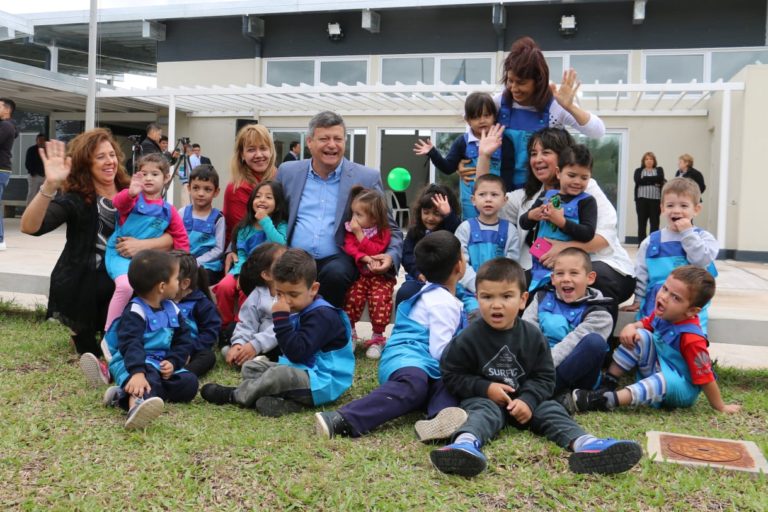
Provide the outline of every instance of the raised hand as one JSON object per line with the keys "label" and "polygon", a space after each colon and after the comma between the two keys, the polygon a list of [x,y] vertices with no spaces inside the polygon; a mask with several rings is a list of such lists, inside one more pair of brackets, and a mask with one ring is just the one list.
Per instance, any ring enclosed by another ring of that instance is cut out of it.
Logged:
{"label": "raised hand", "polygon": [[51,140],[46,142],[45,149],[39,148],[39,153],[44,166],[46,182],[58,188],[62,185],[69,175],[71,170],[71,157],[66,157],[66,144],[57,140]]}
{"label": "raised hand", "polygon": [[432,202],[434,206],[440,214],[444,217],[450,214],[451,210],[450,205],[446,196],[442,194],[435,194],[432,198]]}
{"label": "raised hand", "polygon": [[504,127],[500,124],[495,124],[486,131],[483,131],[479,140],[478,147],[479,153],[490,157],[502,144],[502,138],[504,131]]}
{"label": "raised hand", "polygon": [[143,189],[143,173],[138,171],[131,176],[131,181],[129,187],[129,195],[132,197],[136,197]]}
{"label": "raised hand", "polygon": [[562,82],[559,87],[554,84],[550,84],[550,88],[553,94],[555,101],[567,111],[569,111],[574,104],[577,92],[581,84],[578,80],[576,72],[574,69],[568,69],[563,72],[563,77]]}
{"label": "raised hand", "polygon": [[414,152],[416,155],[423,156],[427,155],[431,150],[433,146],[429,140],[430,139],[424,140],[419,139],[414,145]]}

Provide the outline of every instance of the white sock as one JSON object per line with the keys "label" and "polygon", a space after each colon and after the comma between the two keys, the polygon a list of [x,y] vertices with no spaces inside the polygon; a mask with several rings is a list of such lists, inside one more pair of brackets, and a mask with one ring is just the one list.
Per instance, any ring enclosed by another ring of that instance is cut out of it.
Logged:
{"label": "white sock", "polygon": [[477,437],[470,433],[464,432],[457,436],[453,443],[463,443],[474,444],[478,441]]}
{"label": "white sock", "polygon": [[598,439],[596,437],[589,434],[586,434],[579,437],[572,443],[574,452],[578,452],[582,450],[583,446]]}

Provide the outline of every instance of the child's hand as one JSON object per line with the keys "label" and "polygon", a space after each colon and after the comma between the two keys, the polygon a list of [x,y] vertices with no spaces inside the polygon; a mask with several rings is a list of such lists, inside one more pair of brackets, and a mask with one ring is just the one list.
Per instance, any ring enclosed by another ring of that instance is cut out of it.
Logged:
{"label": "child's hand", "polygon": [[509,394],[515,392],[514,388],[506,384],[495,382],[489,386],[487,393],[487,397],[499,405],[506,407],[513,401]]}
{"label": "child's hand", "polygon": [[543,211],[542,216],[543,219],[553,223],[556,226],[561,229],[563,229],[566,223],[566,220],[564,214],[564,210],[562,209],[555,208],[550,205],[546,205]]}
{"label": "child's hand", "polygon": [[170,361],[166,360],[162,360],[160,363],[160,369],[161,377],[166,380],[170,378],[174,371],[174,366]]}
{"label": "child's hand", "polygon": [[741,410],[741,406],[737,404],[725,404],[721,410],[719,411],[728,414],[733,414],[737,413]]}
{"label": "child's hand", "polygon": [[544,212],[548,205],[544,204],[540,206],[532,209],[528,211],[528,220],[538,222],[544,219]]}
{"label": "child's hand", "polygon": [[671,231],[681,233],[693,227],[692,219],[686,218],[679,218],[679,219],[672,221],[668,225],[668,227]]}
{"label": "child's hand", "polygon": [[490,157],[502,144],[502,139],[504,128],[501,124],[495,124],[486,131],[483,131],[479,140],[478,146],[478,150],[480,154]]}
{"label": "child's hand", "polygon": [[349,222],[349,227],[351,231],[351,233],[357,236],[358,235],[362,234],[362,228],[356,218],[351,218]]}
{"label": "child's hand", "polygon": [[622,306],[619,311],[631,312],[635,312],[639,311],[640,307],[640,303],[639,301],[635,301],[630,305]]}
{"label": "child's hand", "polygon": [[239,260],[238,256],[236,252],[228,252],[225,257],[225,265],[224,273],[227,274],[232,266],[236,264]]}
{"label": "child's hand", "polygon": [[440,214],[444,217],[450,214],[451,210],[450,205],[446,196],[442,194],[435,194],[432,198],[432,202],[435,207]]}
{"label": "child's hand", "polygon": [[630,350],[634,349],[635,346],[640,337],[637,327],[633,324],[627,324],[622,330],[619,336],[619,338],[621,345]]}
{"label": "child's hand", "polygon": [[290,312],[290,308],[283,294],[278,293],[276,302],[273,304],[272,311],[273,313],[280,312]]}
{"label": "child's hand", "polygon": [[419,139],[414,145],[414,152],[416,155],[423,156],[427,155],[431,150],[433,146],[429,140],[430,139],[424,140]]}
{"label": "child's hand", "polygon": [[465,159],[460,161],[457,171],[465,183],[470,183],[474,180],[476,172],[476,167],[466,167],[467,164],[471,163],[471,159]]}
{"label": "child's hand", "polygon": [[126,393],[137,398],[142,398],[147,393],[151,392],[151,387],[147,381],[144,373],[136,373],[131,376],[124,388]]}
{"label": "child's hand", "polygon": [[258,355],[256,350],[251,343],[246,343],[242,345],[238,345],[242,348],[238,352],[234,362],[238,366],[242,366],[246,362],[252,359]]}
{"label": "child's hand", "polygon": [[577,79],[577,75],[574,69],[568,69],[563,72],[563,77],[562,82],[559,87],[554,84],[550,84],[550,88],[554,97],[555,101],[567,111],[573,106],[577,92],[581,84]]}
{"label": "child's hand", "polygon": [[267,217],[268,217],[268,213],[266,209],[261,208],[257,208],[254,212],[254,216],[256,220],[260,222],[262,220]]}
{"label": "child's hand", "polygon": [[226,356],[225,361],[229,366],[237,365],[237,360],[239,356],[243,349],[243,345],[239,344],[232,344]]}
{"label": "child's hand", "polygon": [[519,399],[514,399],[507,405],[507,409],[509,413],[519,424],[523,425],[527,423],[531,420],[532,416],[532,412],[529,406],[523,401]]}
{"label": "child's hand", "polygon": [[141,171],[137,171],[131,178],[131,180],[128,193],[129,193],[130,197],[136,197],[143,189],[143,174]]}

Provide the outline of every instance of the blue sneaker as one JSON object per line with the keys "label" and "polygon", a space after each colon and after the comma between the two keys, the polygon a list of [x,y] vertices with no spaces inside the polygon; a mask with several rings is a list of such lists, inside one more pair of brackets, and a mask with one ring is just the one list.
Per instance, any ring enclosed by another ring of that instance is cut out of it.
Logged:
{"label": "blue sneaker", "polygon": [[639,444],[633,441],[619,440],[608,438],[604,439],[598,439],[583,446],[581,450],[572,454],[569,459],[570,470],[575,473],[615,474],[627,471],[636,465],[642,456],[642,449]]}
{"label": "blue sneaker", "polygon": [[479,443],[454,443],[430,452],[430,459],[433,466],[438,470],[444,473],[451,474],[456,474],[467,477],[475,476],[485,470],[487,466],[487,459],[483,453],[479,450]]}

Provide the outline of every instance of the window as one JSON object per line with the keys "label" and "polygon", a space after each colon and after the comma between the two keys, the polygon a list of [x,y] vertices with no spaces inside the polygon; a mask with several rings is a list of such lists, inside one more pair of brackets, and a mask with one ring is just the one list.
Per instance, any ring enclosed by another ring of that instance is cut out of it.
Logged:
{"label": "window", "polygon": [[712,81],[716,81],[719,79],[726,81],[730,79],[745,66],[751,64],[768,64],[768,49],[762,49],[758,50],[736,51],[716,51],[712,53],[711,76]]}
{"label": "window", "polygon": [[432,57],[417,57],[413,58],[382,58],[382,71],[381,82],[386,85],[393,85],[397,82],[409,85],[414,85],[418,82],[430,85],[434,84],[434,79],[435,59]]}
{"label": "window", "polygon": [[492,60],[489,58],[442,58],[440,61],[440,81],[445,84],[450,85],[457,85],[462,81],[468,84],[480,84],[484,82],[491,83],[492,79]]}
{"label": "window", "polygon": [[559,84],[561,81],[563,70],[563,60],[564,60],[562,56],[549,56],[545,55],[545,59],[549,68],[549,74],[551,82]]}
{"label": "window", "polygon": [[298,86],[302,83],[309,84],[314,84],[314,62],[310,60],[292,60],[288,61],[267,61],[267,84],[277,86],[285,84],[294,86]]}
{"label": "window", "polygon": [[[583,84],[594,84],[596,81],[602,84],[619,83],[628,83],[628,54],[584,54],[582,55],[571,55],[570,58],[569,66],[577,71],[579,79]],[[559,82],[562,75],[562,69],[559,75],[550,74],[554,82]]]}
{"label": "window", "polygon": [[680,54],[678,55],[647,55],[645,63],[645,78],[648,83],[664,83],[670,80],[674,83],[687,83],[695,80],[700,83],[704,81],[704,54]]}
{"label": "window", "polygon": [[340,83],[347,85],[357,85],[358,82],[367,83],[367,61],[361,60],[351,61],[320,61],[320,82],[329,85],[336,85]]}

